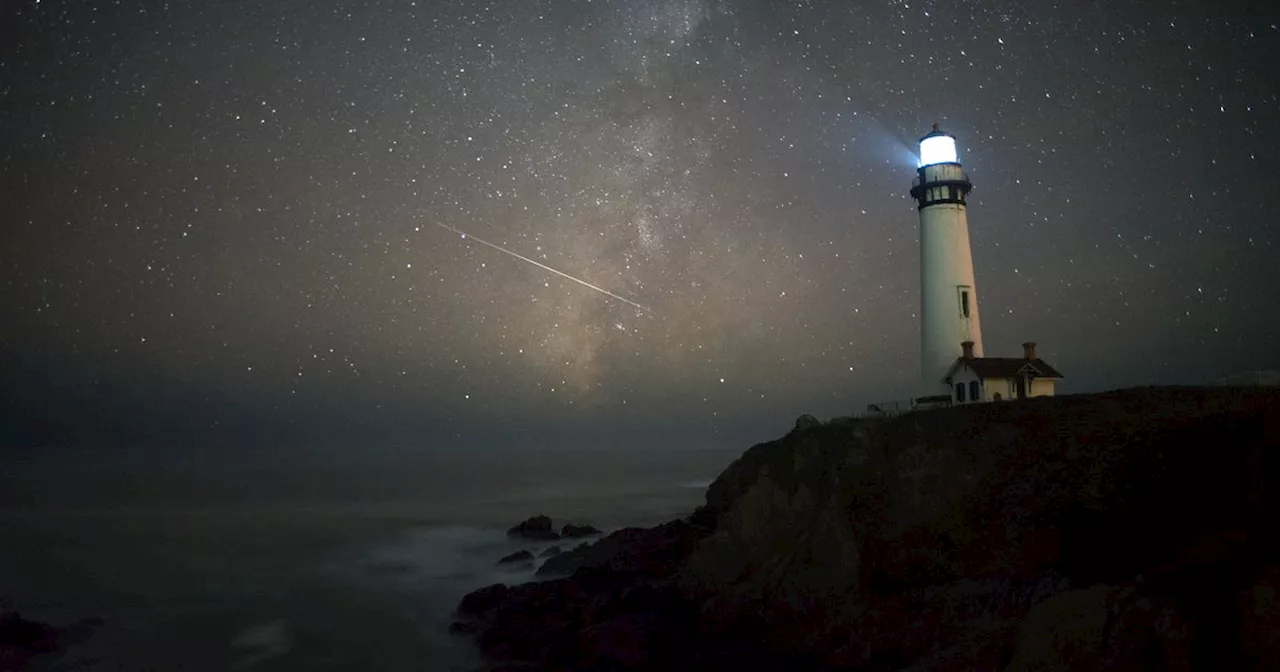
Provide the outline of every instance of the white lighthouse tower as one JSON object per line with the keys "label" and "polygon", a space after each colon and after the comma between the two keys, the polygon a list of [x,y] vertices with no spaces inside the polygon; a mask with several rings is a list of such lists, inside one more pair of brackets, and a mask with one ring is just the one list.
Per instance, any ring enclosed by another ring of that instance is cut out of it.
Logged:
{"label": "white lighthouse tower", "polygon": [[[920,164],[910,192],[918,204],[920,227],[921,276],[921,362],[922,392],[926,395],[949,394],[951,388],[944,380],[953,364],[963,355],[982,358],[983,350],[978,304],[966,211],[966,198],[972,186],[958,159],[955,138],[934,125],[933,131],[920,140]],[[972,353],[965,353],[961,343],[972,342]]]}

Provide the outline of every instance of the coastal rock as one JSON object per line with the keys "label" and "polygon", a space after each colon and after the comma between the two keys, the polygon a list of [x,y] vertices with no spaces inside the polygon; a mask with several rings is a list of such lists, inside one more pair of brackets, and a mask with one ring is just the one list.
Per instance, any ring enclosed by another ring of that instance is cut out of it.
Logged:
{"label": "coastal rock", "polygon": [[46,624],[24,619],[16,612],[0,613],[0,670],[16,670],[25,669],[30,661],[40,655],[58,650],[60,646],[59,630]]}
{"label": "coastal rock", "polygon": [[553,528],[551,519],[544,515],[536,515],[511,528],[507,532],[508,537],[518,538],[535,541],[555,540],[560,538]]}
{"label": "coastal rock", "polygon": [[685,521],[672,521],[654,528],[624,528],[592,543],[585,543],[547,560],[538,570],[537,577],[569,576],[584,571],[632,577],[670,577],[680,567],[700,536],[699,531]]}
{"label": "coastal rock", "polygon": [[820,426],[821,423],[815,416],[807,414],[802,414],[797,419],[794,426],[794,431],[805,431]]}
{"label": "coastal rock", "polygon": [[648,529],[626,528],[547,560],[538,576],[563,577],[467,597],[471,604],[497,603],[466,621],[483,653],[495,662],[528,664],[530,670],[904,670],[934,672],[969,670],[1104,670],[1279,669],[1280,664],[1280,529],[1280,391],[1266,388],[1142,388],[1096,395],[1034,399],[925,411],[891,419],[838,420],[750,448],[710,485],[705,502],[690,518]]}
{"label": "coastal rock", "polygon": [[537,569],[536,576],[541,578],[552,577],[562,577],[572,575],[584,561],[591,556],[591,543],[583,542],[576,547],[567,551],[563,551],[549,558]]}
{"label": "coastal rock", "polygon": [[0,615],[0,646],[13,647],[34,651],[50,651],[57,648],[57,630],[45,624],[25,619],[17,612],[7,612]]}
{"label": "coastal rock", "polygon": [[1106,633],[1105,629],[1118,592],[1116,587],[1100,584],[1090,588],[1065,591],[1040,602],[1030,610],[1021,627],[1013,659],[1005,672],[1029,672],[1035,670],[1068,669],[1073,665],[1078,669],[1101,669]]}
{"label": "coastal rock", "polygon": [[583,525],[567,524],[562,528],[561,537],[568,539],[573,539],[599,535],[601,531],[590,525]]}
{"label": "coastal rock", "polygon": [[536,665],[533,669],[621,669],[677,661],[693,641],[697,624],[697,607],[682,594],[672,582],[660,579],[675,572],[674,557],[687,555],[691,540],[689,526],[679,522],[651,529],[633,528],[617,532],[592,545],[585,545],[546,561],[550,563],[577,552],[574,576],[509,587],[492,586],[467,595],[458,609],[459,620],[451,629],[457,633],[474,633],[478,647],[490,659]]}
{"label": "coastal rock", "polygon": [[483,617],[501,604],[510,595],[510,589],[504,584],[499,583],[488,586],[472,592],[463,597],[456,611],[458,616],[469,619],[475,619]]}
{"label": "coastal rock", "polygon": [[528,550],[522,550],[503,557],[499,560],[497,564],[502,565],[522,563],[523,564],[531,564],[534,560],[535,556]]}

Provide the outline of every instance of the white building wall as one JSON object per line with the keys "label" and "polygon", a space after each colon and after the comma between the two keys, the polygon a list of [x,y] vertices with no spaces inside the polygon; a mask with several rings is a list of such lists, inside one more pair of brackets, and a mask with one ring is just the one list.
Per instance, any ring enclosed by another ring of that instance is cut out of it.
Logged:
{"label": "white building wall", "polygon": [[[1017,380],[1013,378],[989,378],[984,381],[984,396],[987,401],[995,401],[995,394],[999,393],[1002,400],[1012,400],[1017,399]],[[1033,378],[1027,390],[1027,397],[1048,396],[1054,396],[1056,380]]]}
{"label": "white building wall", "polygon": [[1046,396],[1055,396],[1056,381],[1051,379],[1034,379],[1030,387],[1029,396],[1033,397]]}
{"label": "white building wall", "polygon": [[[942,378],[962,353],[961,343],[966,340],[974,342],[974,356],[981,357],[983,353],[978,300],[965,206],[957,203],[939,203],[919,210],[921,258],[921,376],[925,391],[943,388]],[[924,167],[926,183],[938,179],[961,179],[964,173],[958,163]]]}
{"label": "white building wall", "polygon": [[995,401],[997,393],[1002,401],[1016,398],[1016,387],[1014,382],[1007,378],[989,378],[984,381],[984,401]]}
{"label": "white building wall", "polygon": [[[972,369],[964,366],[957,369],[950,382],[950,393],[953,404],[980,402],[985,394],[983,382]],[[960,401],[957,386],[962,384],[965,388],[964,402]],[[972,397],[972,385],[974,381],[978,383],[979,394],[977,398]]]}
{"label": "white building wall", "polygon": [[[953,404],[962,403],[971,403],[975,401],[971,394],[971,381],[979,381],[979,402],[995,402],[997,393],[1001,401],[1017,400],[1017,380],[1012,378],[992,378],[982,379],[971,369],[966,366],[960,366],[952,376],[949,386],[949,391]],[[1055,396],[1056,379],[1033,379],[1027,391],[1027,397]],[[964,384],[966,388],[965,401],[960,403],[956,384]]]}

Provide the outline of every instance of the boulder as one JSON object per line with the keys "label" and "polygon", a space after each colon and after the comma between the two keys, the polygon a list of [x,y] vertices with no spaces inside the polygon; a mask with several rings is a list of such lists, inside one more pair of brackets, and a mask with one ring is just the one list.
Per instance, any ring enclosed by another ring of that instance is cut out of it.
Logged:
{"label": "boulder", "polygon": [[24,619],[16,612],[0,613],[0,670],[25,670],[32,660],[38,656],[58,650],[61,644],[58,630],[46,624]]}
{"label": "boulder", "polygon": [[536,515],[511,528],[507,532],[508,537],[518,538],[535,541],[555,540],[560,538],[553,528],[551,519],[544,515]]}
{"label": "boulder", "polygon": [[798,417],[795,423],[794,431],[804,431],[821,426],[821,423],[814,415],[804,414]]}
{"label": "boulder", "polygon": [[574,573],[590,555],[591,544],[584,542],[569,551],[563,551],[548,558],[537,571],[536,576],[541,577],[557,577],[568,576]]}
{"label": "boulder", "polygon": [[574,539],[597,535],[601,534],[601,531],[590,525],[583,525],[567,524],[562,528],[561,535],[563,538]]}
{"label": "boulder", "polygon": [[452,621],[447,631],[453,635],[465,636],[469,635],[473,635],[481,629],[482,625],[479,621]]}
{"label": "boulder", "polygon": [[463,597],[457,608],[457,615],[461,617],[471,619],[483,617],[502,603],[509,595],[511,591],[505,584],[498,583],[482,588],[472,592]]}
{"label": "boulder", "polygon": [[500,565],[515,564],[531,564],[534,560],[534,556],[529,550],[522,550],[503,557],[496,563]]}

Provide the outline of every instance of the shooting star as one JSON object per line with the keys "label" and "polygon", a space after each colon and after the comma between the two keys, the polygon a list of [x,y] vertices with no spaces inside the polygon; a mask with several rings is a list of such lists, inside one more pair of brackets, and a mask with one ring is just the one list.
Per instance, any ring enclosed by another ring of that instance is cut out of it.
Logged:
{"label": "shooting star", "polygon": [[476,237],[458,229],[436,222],[437,226],[459,234],[462,238],[471,240],[489,247],[575,282],[602,294],[627,304],[648,313],[652,313],[649,308],[590,283],[529,258],[495,244]]}

